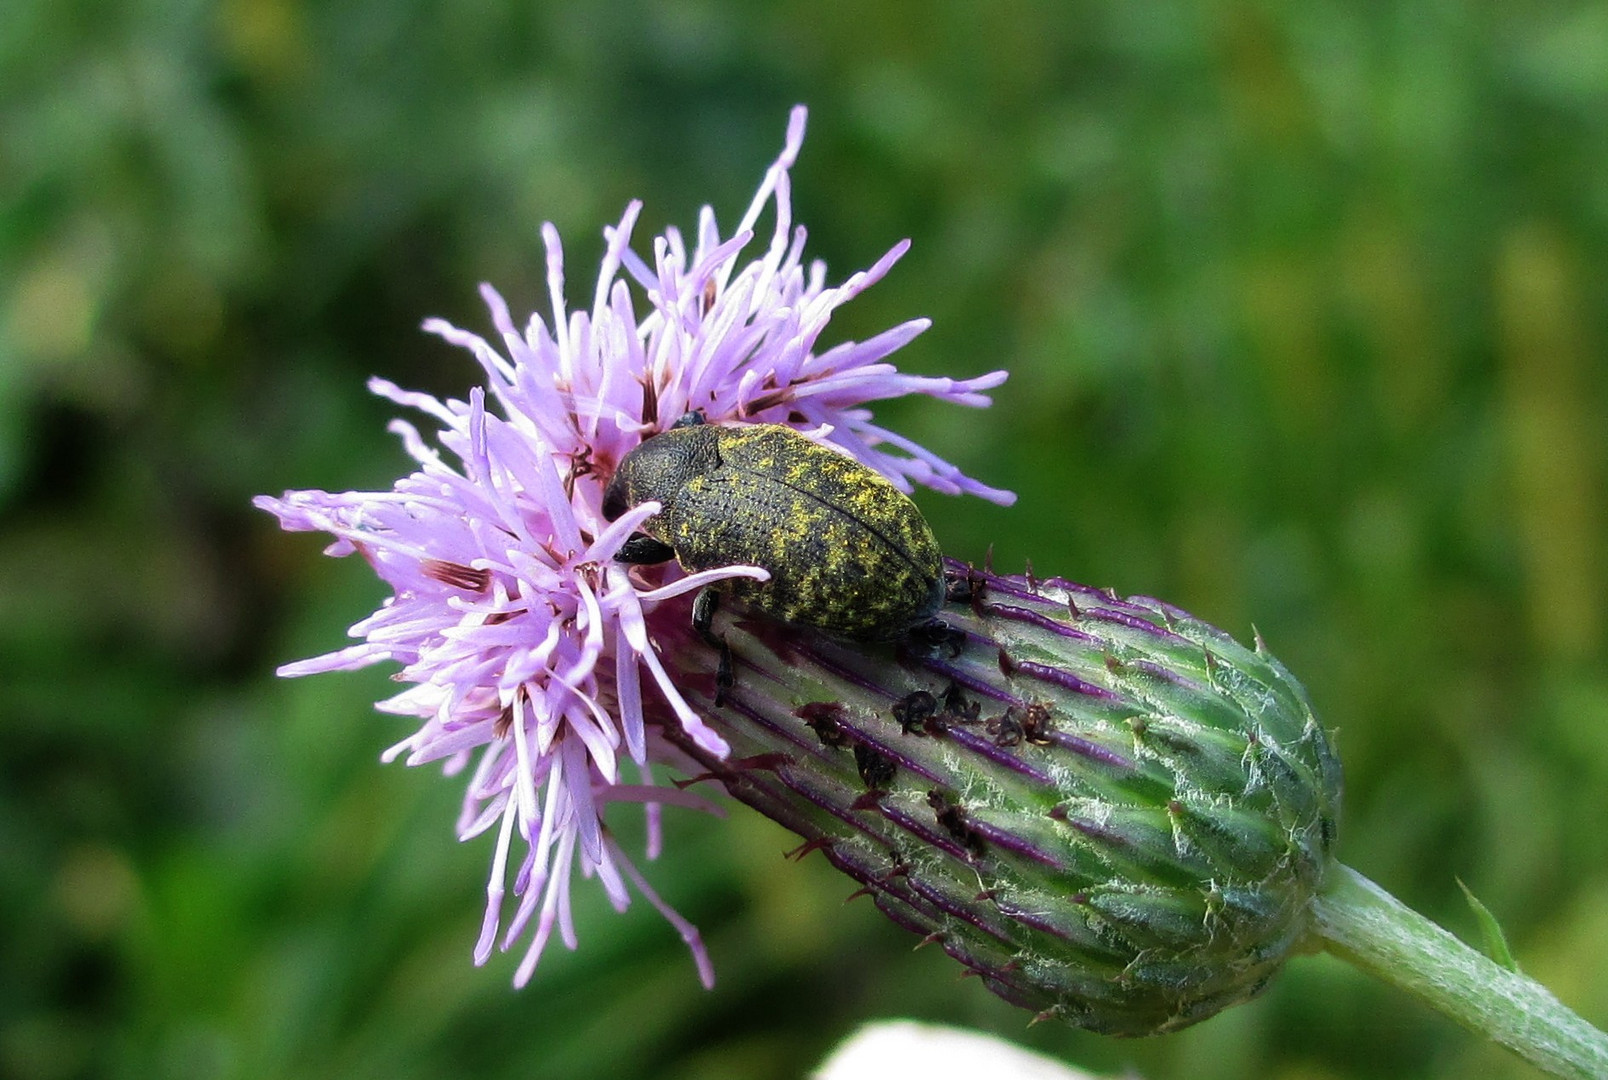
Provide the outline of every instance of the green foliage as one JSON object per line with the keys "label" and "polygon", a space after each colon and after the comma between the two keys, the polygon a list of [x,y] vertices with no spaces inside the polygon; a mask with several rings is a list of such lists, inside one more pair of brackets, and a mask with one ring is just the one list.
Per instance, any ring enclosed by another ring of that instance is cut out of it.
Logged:
{"label": "green foliage", "polygon": [[254,492],[387,485],[403,463],[365,376],[462,396],[474,374],[469,358],[416,331],[428,314],[486,327],[474,283],[494,280],[519,310],[544,302],[538,223],[564,230],[575,297],[626,199],[645,197],[644,230],[690,223],[704,200],[731,224],[780,143],[789,104],[813,106],[794,194],[814,250],[840,279],[909,235],[914,251],[832,331],[860,338],[915,314],[937,321],[899,360],[928,373],[1015,372],[988,413],[915,403],[882,412],[892,425],[1022,499],[1015,508],[922,496],[945,550],[1166,598],[1244,637],[1253,620],[1338,732],[1349,784],[1341,857],[1425,912],[1458,926],[1461,874],[1505,917],[1518,961],[1593,1022],[1608,1022],[1600,960],[1608,937],[1608,838],[1595,808],[1608,782],[1608,364],[1608,4],[1512,5],[1025,0],[919,10],[849,3],[582,3],[13,0],[0,35],[0,965],[0,1074],[35,1080],[81,1077],[794,1077],[862,1017],[908,1015],[986,1026],[1089,1066],[1159,1077],[1523,1076],[1500,1054],[1328,961],[1296,961],[1259,1001],[1175,1037],[1121,1044],[1023,1021],[870,910],[840,907],[847,883],[818,861],[783,862],[788,837],[763,822],[672,817],[667,855],[649,877],[706,932],[722,981],[704,994],[675,936],[643,904],[622,919],[587,893],[578,954],[554,950],[524,993],[508,990],[509,958],[470,967],[489,845],[452,842],[457,782],[374,762],[403,731],[370,711],[384,673],[279,683],[274,665],[333,647],[380,594],[361,564],[330,561],[247,506]]}

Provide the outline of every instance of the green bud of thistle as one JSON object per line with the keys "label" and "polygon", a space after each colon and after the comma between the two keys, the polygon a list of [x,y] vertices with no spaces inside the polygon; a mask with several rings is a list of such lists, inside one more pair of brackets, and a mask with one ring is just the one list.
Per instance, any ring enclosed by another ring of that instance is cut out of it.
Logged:
{"label": "green bud of thistle", "polygon": [[1342,790],[1339,764],[1301,686],[1277,660],[1158,600],[1127,598],[1057,579],[1007,578],[951,564],[951,600],[941,616],[950,631],[894,647],[854,646],[758,618],[724,615],[715,624],[733,651],[735,683],[717,688],[715,653],[692,639],[672,652],[688,665],[681,683],[734,751],[722,762],[683,738],[680,744],[732,793],[803,837],[861,885],[892,920],[933,940],[1008,1001],[1104,1034],[1143,1035],[1180,1029],[1258,993],[1289,955],[1310,946],[1309,906],[1329,864]]}

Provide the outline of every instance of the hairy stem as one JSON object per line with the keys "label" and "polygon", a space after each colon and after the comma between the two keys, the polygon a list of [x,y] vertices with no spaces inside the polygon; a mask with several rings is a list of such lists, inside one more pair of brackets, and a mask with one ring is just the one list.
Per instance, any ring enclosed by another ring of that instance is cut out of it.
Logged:
{"label": "hairy stem", "polygon": [[1534,980],[1494,963],[1429,920],[1412,911],[1367,878],[1338,863],[1330,867],[1324,886],[1312,905],[1315,929],[1329,952],[1419,998],[1472,1031],[1486,1035],[1549,1074],[1579,1080],[1608,1079],[1608,1036],[1583,1020]]}

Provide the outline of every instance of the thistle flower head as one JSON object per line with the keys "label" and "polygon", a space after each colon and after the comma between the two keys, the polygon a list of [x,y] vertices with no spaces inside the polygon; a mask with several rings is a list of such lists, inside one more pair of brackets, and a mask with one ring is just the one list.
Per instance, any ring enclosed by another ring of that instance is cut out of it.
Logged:
{"label": "thistle flower head", "polygon": [[[563,252],[556,228],[543,226],[551,310],[516,328],[507,302],[487,285],[482,290],[496,332],[493,341],[434,319],[424,328],[474,353],[486,381],[463,401],[410,392],[376,377],[372,391],[423,414],[439,426],[432,441],[404,419],[391,423],[416,467],[386,492],[295,491],[255,500],[287,529],[330,532],[329,554],[362,554],[394,594],[350,632],[360,644],[279,669],[287,677],[396,661],[407,688],[378,707],[421,723],[386,754],[416,765],[440,760],[451,774],[473,765],[457,830],[463,840],[493,830],[497,837],[477,961],[531,933],[514,981],[524,984],[554,930],[574,948],[569,886],[575,870],[597,877],[617,908],[627,906],[629,881],[682,932],[708,984],[711,968],[694,929],[660,901],[601,821],[606,804],[623,801],[647,804],[650,857],[658,851],[657,811],[661,804],[704,805],[696,797],[654,784],[653,764],[687,760],[644,716],[662,713],[696,752],[719,760],[729,749],[672,682],[657,645],[653,614],[665,601],[723,577],[764,577],[761,568],[737,566],[682,577],[673,566],[645,574],[612,561],[622,542],[660,507],[648,502],[610,523],[600,511],[605,484],[624,453],[695,408],[712,421],[769,421],[811,430],[910,491],[912,484],[1009,503],[1011,495],[972,481],[938,456],[876,425],[866,403],[913,393],[978,407],[1005,373],[958,380],[901,375],[886,359],[929,325],[915,319],[864,341],[817,347],[834,310],[881,278],[907,249],[902,242],[866,270],[830,287],[822,263],[803,263],[804,230],[792,223],[789,172],[802,143],[805,111],[793,112],[783,149],[733,233],[723,239],[711,209],[702,211],[692,248],[674,228],[652,241],[650,262],[630,248],[640,203],[630,203],[618,225],[605,229],[606,249],[588,310],[566,308]],[[768,207],[775,218],[768,242],[755,254],[756,226]],[[509,876],[517,903],[504,922]]]}
{"label": "thistle flower head", "polygon": [[[865,653],[800,629],[729,618],[719,625],[735,657],[737,679],[718,705],[706,695],[712,679],[683,678],[691,696],[732,743],[733,755],[720,760],[670,732],[731,793],[796,832],[868,892],[888,917],[939,945],[1008,1001],[1107,1034],[1140,1035],[1177,1030],[1257,994],[1288,957],[1312,946],[1311,902],[1331,865],[1341,794],[1340,764],[1299,683],[1257,642],[1252,649],[1169,604],[1052,579],[1008,578],[951,563],[952,601],[943,613],[949,638],[938,648],[907,647],[894,658]],[[707,651],[678,653],[708,669]]]}

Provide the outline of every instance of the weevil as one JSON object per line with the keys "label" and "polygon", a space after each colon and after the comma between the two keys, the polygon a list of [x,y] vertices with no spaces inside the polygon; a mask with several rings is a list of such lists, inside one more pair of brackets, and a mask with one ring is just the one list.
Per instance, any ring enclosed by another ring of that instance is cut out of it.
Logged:
{"label": "weevil", "polygon": [[815,628],[834,638],[860,642],[891,641],[931,622],[947,596],[942,556],[932,530],[912,500],[874,470],[781,424],[713,425],[695,411],[625,454],[606,490],[602,514],[610,521],[644,501],[660,501],[663,509],[624,543],[615,557],[621,562],[648,564],[675,560],[689,573],[743,563],[766,569],[770,580],[728,579],[702,589],[694,603],[693,625],[705,639],[719,646],[709,629],[721,596],[728,596],[773,619]]}

